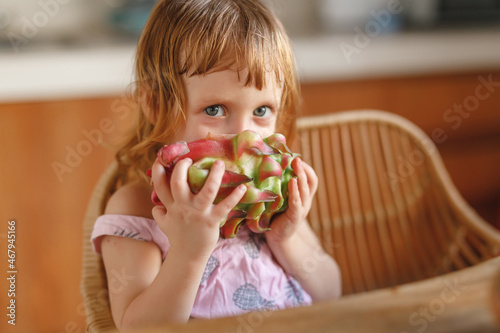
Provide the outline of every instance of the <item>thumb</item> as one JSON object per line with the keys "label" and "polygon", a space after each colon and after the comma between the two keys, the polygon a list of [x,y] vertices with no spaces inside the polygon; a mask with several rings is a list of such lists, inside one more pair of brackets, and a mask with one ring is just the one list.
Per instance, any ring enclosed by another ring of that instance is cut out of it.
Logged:
{"label": "thumb", "polygon": [[164,203],[172,202],[172,197],[169,186],[170,179],[169,175],[166,171],[164,166],[156,159],[151,169],[151,180],[154,189],[152,195],[152,200],[156,205]]}
{"label": "thumb", "polygon": [[158,222],[159,221],[166,215],[167,211],[165,207],[163,206],[158,205],[154,207],[153,206],[152,213],[154,220]]}

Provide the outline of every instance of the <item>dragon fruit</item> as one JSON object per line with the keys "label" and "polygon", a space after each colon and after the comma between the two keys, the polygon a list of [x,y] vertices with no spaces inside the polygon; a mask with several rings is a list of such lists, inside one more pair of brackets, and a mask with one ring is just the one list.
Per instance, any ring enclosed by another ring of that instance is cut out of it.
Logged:
{"label": "dragon fruit", "polygon": [[[234,238],[242,224],[246,224],[252,232],[261,233],[270,230],[271,218],[274,214],[282,212],[288,207],[288,184],[289,180],[296,177],[291,166],[293,159],[298,155],[291,152],[287,146],[285,137],[280,134],[275,134],[263,139],[258,133],[248,130],[236,135],[210,135],[206,138],[188,143],[184,142],[178,142],[165,146],[158,151],[158,159],[165,168],[168,182],[176,162],[184,158],[191,158],[193,162],[188,171],[188,180],[191,191],[196,194],[201,190],[207,178],[210,168],[216,160],[222,160],[225,165],[225,171],[220,188],[214,203],[216,204],[224,199],[240,184],[245,184],[247,191],[235,208],[230,212],[225,220],[221,221],[220,234],[221,238]],[[162,205],[154,189],[151,198],[154,204]]]}

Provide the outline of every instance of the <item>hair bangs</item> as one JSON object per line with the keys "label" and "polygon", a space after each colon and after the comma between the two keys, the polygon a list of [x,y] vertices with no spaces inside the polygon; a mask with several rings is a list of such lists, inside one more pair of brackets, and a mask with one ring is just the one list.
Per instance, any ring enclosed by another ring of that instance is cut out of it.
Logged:
{"label": "hair bangs", "polygon": [[[255,85],[259,90],[266,85],[266,78],[269,73],[274,73],[277,82],[281,85],[285,77],[290,75],[290,61],[293,61],[293,56],[282,52],[283,49],[290,49],[282,46],[288,43],[285,36],[279,35],[273,25],[277,22],[270,22],[267,17],[248,17],[249,11],[245,11],[233,2],[234,6],[228,6],[218,12],[214,11],[213,15],[199,24],[193,29],[189,30],[182,40],[178,50],[181,55],[178,59],[179,63],[180,73],[188,76],[201,75],[222,70],[233,69],[239,73],[246,72],[246,77],[239,79],[244,81],[245,85]],[[235,15],[234,11],[242,12],[246,15]]]}

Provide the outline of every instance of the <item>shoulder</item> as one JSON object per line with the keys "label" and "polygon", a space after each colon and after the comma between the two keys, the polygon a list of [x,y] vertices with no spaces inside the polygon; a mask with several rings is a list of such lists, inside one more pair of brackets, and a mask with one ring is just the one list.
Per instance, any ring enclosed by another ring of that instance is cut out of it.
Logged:
{"label": "shoulder", "polygon": [[110,198],[106,206],[105,214],[113,214],[137,216],[149,218],[153,218],[151,210],[154,206],[150,198],[151,197],[152,187],[144,181],[136,181],[127,184],[119,188]]}

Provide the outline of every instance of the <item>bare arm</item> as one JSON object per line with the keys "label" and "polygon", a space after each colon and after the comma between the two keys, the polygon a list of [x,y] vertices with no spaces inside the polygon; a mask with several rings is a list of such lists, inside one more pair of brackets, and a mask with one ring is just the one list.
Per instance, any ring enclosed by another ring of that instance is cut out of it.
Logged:
{"label": "bare arm", "polygon": [[276,259],[287,273],[292,275],[311,296],[314,301],[318,301],[340,297],[341,293],[341,278],[340,271],[337,264],[324,250],[307,222],[305,220],[298,228],[297,232],[289,238],[280,242],[276,242],[268,237],[268,243]]}
{"label": "bare arm", "polygon": [[[164,322],[186,322],[189,318],[206,262],[185,260],[182,253],[177,253],[175,248],[171,250],[163,263],[160,250],[156,244],[115,236],[104,236],[102,243],[102,254],[108,280],[108,286],[113,318],[119,330],[141,326],[146,326]],[[152,218],[151,211],[153,206],[149,198],[152,189],[146,184],[134,183],[122,188],[112,196],[107,206],[105,213],[141,216]]]}
{"label": "bare arm", "polygon": [[267,242],[273,254],[284,270],[296,278],[315,301],[340,297],[341,291],[341,277],[337,263],[323,250],[319,241],[307,222],[306,217],[309,213],[313,198],[317,188],[318,180],[314,170],[306,163],[297,158],[291,164],[298,178],[290,180],[288,187],[289,192],[288,209],[271,223],[271,230],[266,235]]}
{"label": "bare arm", "polygon": [[[171,184],[167,183],[164,167],[157,162],[154,164],[152,178],[157,194],[165,206],[153,206],[150,200],[151,187],[142,183],[136,183],[125,186],[112,196],[105,213],[132,215],[154,218],[160,228],[168,236],[170,247],[166,258],[162,263],[161,252],[157,244],[112,236],[105,237],[102,246],[102,252],[107,274],[112,312],[115,323],[119,329],[149,326],[161,323],[184,323],[189,319],[205,266],[219,238],[219,224],[242,197],[246,188],[241,186],[217,205],[213,205],[224,171],[224,163],[215,163],[201,191],[195,195],[190,191],[187,181],[187,171],[192,162],[186,159],[179,162],[174,169]],[[112,278],[117,271],[128,276],[126,287],[115,289],[110,287],[118,283]]]}
{"label": "bare arm", "polygon": [[188,322],[206,262],[201,261],[197,262],[186,260],[182,254],[170,251],[162,264],[160,250],[155,244],[114,236],[107,236],[103,241],[102,246],[103,258],[108,278],[108,285],[112,312],[115,323],[119,330],[152,325],[165,322]]}

